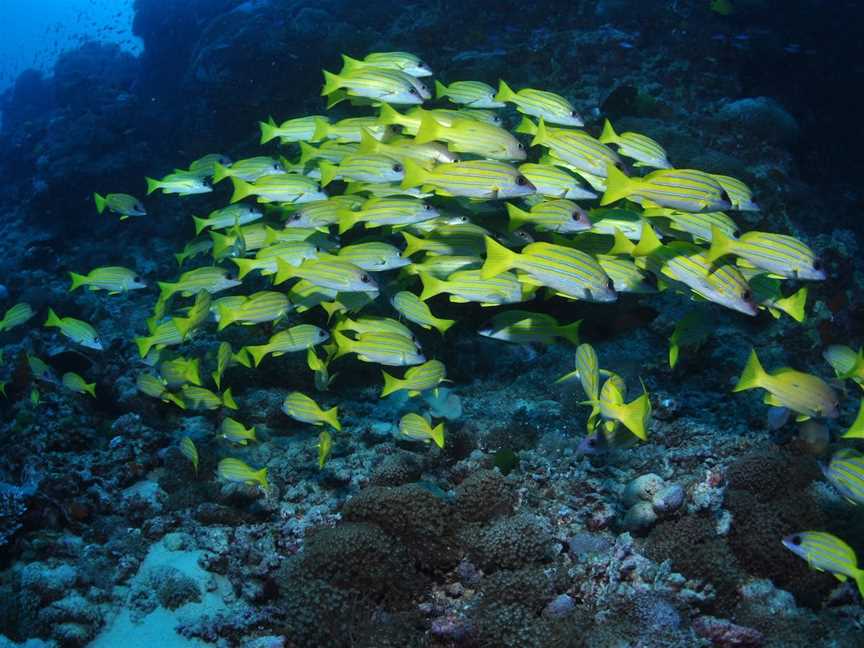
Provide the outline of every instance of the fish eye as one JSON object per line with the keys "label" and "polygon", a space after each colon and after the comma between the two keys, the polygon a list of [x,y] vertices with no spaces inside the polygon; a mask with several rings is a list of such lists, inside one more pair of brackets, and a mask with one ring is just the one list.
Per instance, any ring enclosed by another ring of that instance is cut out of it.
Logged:
{"label": "fish eye", "polygon": [[522,143],[520,142],[521,143],[517,143],[517,148],[520,150],[524,150],[524,147]]}
{"label": "fish eye", "polygon": [[316,253],[320,253],[321,251],[321,250],[320,246],[315,246],[315,249]]}
{"label": "fish eye", "polygon": [[397,173],[401,172],[403,171],[403,167],[402,165],[397,163],[393,165],[392,170]]}
{"label": "fish eye", "polygon": [[746,301],[750,301],[752,298],[752,293],[750,290],[746,290],[742,295],[742,298]]}
{"label": "fish eye", "polygon": [[798,546],[802,544],[802,539],[800,535],[796,535],[791,538],[792,545],[793,544],[797,546]]}
{"label": "fish eye", "polygon": [[289,220],[292,221],[296,221],[300,220],[301,216],[302,215],[299,212],[292,214],[289,216]]}
{"label": "fish eye", "polygon": [[414,87],[410,87],[412,88],[409,88],[409,93],[412,94],[416,94],[416,89]]}
{"label": "fish eye", "polygon": [[417,66],[417,67],[422,68],[428,68],[427,64],[426,63],[422,61],[418,61]]}
{"label": "fish eye", "polygon": [[596,439],[592,438],[589,438],[587,444],[592,447],[596,446]]}
{"label": "fish eye", "polygon": [[572,220],[577,221],[581,220],[581,212],[575,210],[572,214]]}
{"label": "fish eye", "polygon": [[139,276],[135,276],[133,279],[134,284],[135,283],[139,283],[141,282],[141,278]]}
{"label": "fish eye", "polygon": [[322,338],[326,336],[326,332],[323,330],[319,329],[318,333],[318,337],[320,337]]}
{"label": "fish eye", "polygon": [[277,171],[282,170],[282,166],[280,163],[276,163],[273,165],[273,169]]}
{"label": "fish eye", "polygon": [[821,259],[815,258],[812,264],[813,269],[817,271],[821,271],[824,267],[822,262]]}
{"label": "fish eye", "polygon": [[520,186],[525,186],[528,182],[526,177],[522,175],[517,175],[516,180],[516,184]]}
{"label": "fish eye", "polygon": [[430,205],[428,204],[424,204],[423,206],[424,210],[428,211],[432,209]]}
{"label": "fish eye", "polygon": [[364,283],[368,283],[370,282],[370,278],[369,275],[364,273],[360,276],[360,280]]}
{"label": "fish eye", "polygon": [[576,111],[575,110],[571,110],[570,112],[570,116],[572,117],[576,117],[577,115]]}
{"label": "fish eye", "polygon": [[610,278],[611,279],[607,279],[606,286],[607,289],[611,291],[614,290],[614,283],[612,279]]}

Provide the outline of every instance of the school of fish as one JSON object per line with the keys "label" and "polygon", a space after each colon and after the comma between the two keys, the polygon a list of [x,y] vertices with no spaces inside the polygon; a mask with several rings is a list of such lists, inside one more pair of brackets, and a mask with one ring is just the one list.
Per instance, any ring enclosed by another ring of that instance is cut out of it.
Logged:
{"label": "school of fish", "polygon": [[[575,347],[575,369],[558,382],[578,378],[591,412],[581,450],[587,453],[648,441],[652,408],[646,389],[633,398],[620,374],[601,368],[594,348],[579,341],[579,321],[560,323],[550,315],[529,310],[541,298],[612,304],[624,295],[670,291],[697,303],[678,323],[670,338],[669,363],[674,370],[683,349],[699,347],[711,335],[708,308],[724,307],[750,317],[762,310],[804,321],[808,282],[826,279],[826,269],[806,243],[784,233],[741,231],[728,212],[760,210],[749,187],[739,179],[675,165],[659,142],[639,132],[617,132],[607,119],[597,137],[584,130],[584,120],[567,98],[545,90],[467,80],[426,84],[433,71],[413,53],[380,51],[358,60],[344,55],[340,72],[325,71],[322,93],[328,108],[350,106],[361,115],[334,120],[324,113],[260,122],[261,154],[235,161],[222,154],[209,154],[158,179],[146,178],[148,195],[156,191],[186,197],[228,189],[224,206],[190,220],[196,236],[177,254],[178,277],[157,282],[158,294],[145,333],[134,340],[145,368],[136,378],[139,392],[184,410],[229,410],[217,433],[229,446],[256,443],[256,427],[243,424],[242,410],[223,378],[231,366],[250,371],[286,353],[304,353],[315,390],[328,391],[336,377],[330,365],[346,356],[382,367],[381,398],[404,391],[410,410],[394,427],[402,438],[445,446],[446,425],[414,406],[416,396],[437,390],[448,378],[443,362],[426,356],[416,329],[446,334],[461,322],[436,315],[432,299],[443,294],[454,304],[473,303],[496,310],[475,332],[491,339],[517,344],[551,344],[560,339]],[[834,389],[822,378],[787,368],[766,372],[754,350],[734,390],[763,389],[767,405],[798,420],[838,417],[840,401]],[[852,550],[825,532],[804,531],[782,541],[815,568],[855,581],[864,596],[864,577]],[[342,429],[338,406],[326,408],[305,392],[286,393],[281,409],[288,418],[321,429],[316,447],[319,467],[323,468]],[[864,505],[864,456],[844,448],[822,467],[827,480],[851,503]],[[135,270],[113,265],[71,274],[71,289],[101,290],[111,295],[152,287]],[[252,327],[259,342],[235,349],[225,340],[205,358],[182,356],[182,346],[205,327],[218,335],[232,325]],[[98,353],[105,345],[92,324],[48,310],[44,324],[79,346]],[[835,345],[824,352],[839,381],[849,380],[864,388],[864,352]],[[95,194],[96,211],[135,221],[148,213],[142,200],[124,193]],[[217,463],[219,479],[269,488],[268,471],[229,457]],[[72,372],[58,380],[42,360],[29,357],[34,377],[95,397],[95,386]],[[36,313],[21,302],[0,318],[0,332],[26,324]],[[193,440],[184,436],[178,448],[198,472],[199,454]],[[843,439],[864,439],[864,400],[858,415]]]}

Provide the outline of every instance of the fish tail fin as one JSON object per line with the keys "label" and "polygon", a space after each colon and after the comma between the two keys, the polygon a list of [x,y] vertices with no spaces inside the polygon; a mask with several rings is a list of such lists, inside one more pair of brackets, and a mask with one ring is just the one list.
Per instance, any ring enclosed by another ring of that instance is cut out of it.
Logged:
{"label": "fish tail fin", "polygon": [[95,390],[96,384],[94,383],[85,383],[83,386],[84,391],[89,394],[92,396],[90,397],[96,398],[96,395]]}
{"label": "fish tail fin", "polygon": [[221,331],[230,325],[234,323],[237,319],[236,315],[224,304],[218,305],[219,321],[217,327],[217,331]]}
{"label": "fish tail fin", "polygon": [[437,80],[435,80],[435,98],[440,99],[447,96],[448,92],[448,88],[444,84]]}
{"label": "fish tail fin", "polygon": [[600,200],[600,205],[604,206],[625,198],[632,193],[634,181],[626,175],[614,165],[610,164],[607,168],[606,190]]}
{"label": "fish tail fin", "polygon": [[175,284],[170,283],[166,282],[156,282],[160,292],[159,300],[165,301],[172,296],[175,291]]}
{"label": "fish tail fin", "polygon": [[605,144],[614,143],[618,141],[618,136],[612,126],[611,122],[607,119],[605,119],[603,128],[600,137],[598,138],[601,143]]}
{"label": "fish tail fin", "polygon": [[182,340],[187,340],[192,327],[192,318],[187,318],[173,317],[170,319],[179,333]]}
{"label": "fish tail fin", "polygon": [[103,213],[107,205],[107,201],[105,197],[97,193],[94,193],[93,196],[97,211],[100,215]]}
{"label": "fish tail fin", "polygon": [[[180,253],[174,253],[173,255],[178,265],[178,266],[182,267],[183,264],[186,258],[186,255],[182,252],[178,252]],[[214,251],[214,256],[216,255]]]}
{"label": "fish tail fin", "polygon": [[641,440],[646,441],[647,437],[646,425],[651,412],[651,405],[649,396],[647,392],[643,392],[638,398],[627,404],[621,406],[619,419],[622,424],[636,436]]}
{"label": "fish tail fin", "polygon": [[444,423],[442,422],[437,425],[431,429],[431,437],[433,441],[438,447],[443,449],[445,440],[444,439]]}
{"label": "fish tail fin", "polygon": [[[223,255],[231,246],[233,242],[229,236],[215,231],[210,230],[209,234],[213,242],[212,253],[213,257],[217,259],[223,256]],[[178,257],[178,263],[182,263]]]}
{"label": "fish tail fin", "polygon": [[324,80],[324,84],[321,91],[321,96],[329,95],[341,88],[342,78],[338,75],[325,70],[323,72]]}
{"label": "fish tail fin", "polygon": [[537,125],[532,122],[529,118],[523,117],[522,119],[515,129],[515,133],[516,132],[533,136],[536,135],[538,129]]}
{"label": "fish tail fin", "polygon": [[548,133],[546,128],[544,119],[541,117],[536,127],[535,133],[533,138],[531,142],[531,146],[534,146],[543,144],[547,141],[548,137]]}
{"label": "fish tail fin", "polygon": [[508,230],[512,232],[530,220],[530,213],[508,202],[506,205],[507,212],[509,217]]}
{"label": "fish tail fin", "polygon": [[337,347],[333,359],[340,357],[352,352],[353,345],[353,341],[349,338],[341,333],[339,330],[334,328],[331,332],[331,336]]}
{"label": "fish tail fin", "polygon": [[626,237],[618,227],[613,227],[613,236],[614,240],[613,247],[605,254],[609,255],[628,254],[633,255],[636,245]]}
{"label": "fish tail fin", "polygon": [[243,347],[252,358],[254,367],[258,367],[263,359],[270,351],[270,346],[266,344],[264,345],[260,345]]}
{"label": "fish tail fin", "polygon": [[61,326],[61,321],[52,308],[49,308],[47,318],[43,326],[50,327],[57,327]]}
{"label": "fish tail fin", "polygon": [[253,473],[253,480],[259,484],[264,490],[269,490],[268,472],[268,468],[265,467]]}
{"label": "fish tail fin", "polygon": [[754,348],[751,351],[744,369],[736,385],[732,391],[738,392],[762,386],[763,379],[767,375],[762,367]]}
{"label": "fish tail fin", "polygon": [[429,174],[420,164],[413,160],[409,159],[405,159],[403,163],[404,175],[401,185],[402,190],[422,185],[428,180]]}
{"label": "fish tail fin", "polygon": [[361,129],[360,142],[358,149],[358,153],[365,154],[375,153],[379,148],[379,141],[375,139],[371,131],[367,128]]}
{"label": "fish tail fin", "polygon": [[69,290],[71,292],[82,286],[86,283],[87,277],[83,275],[73,272],[69,272],[71,283]]}
{"label": "fish tail fin", "polygon": [[432,326],[438,330],[442,335],[451,327],[456,323],[456,320],[447,319],[439,318],[435,318],[433,322],[432,321]]}
{"label": "fish tail fin", "polygon": [[642,224],[642,230],[639,242],[631,251],[632,257],[638,257],[647,256],[663,245],[653,228],[646,222]]}
{"label": "fish tail fin", "polygon": [[153,344],[153,337],[145,337],[136,337],[134,341],[138,349],[139,355],[142,358],[146,357],[150,350]]}
{"label": "fish tail fin", "polygon": [[437,120],[430,114],[424,114],[421,120],[420,126],[415,137],[415,142],[418,144],[428,143],[436,140],[440,134],[441,126]]}
{"label": "fish tail fin", "polygon": [[377,121],[379,125],[395,125],[402,121],[402,115],[390,105],[386,103],[382,103]]}
{"label": "fish tail fin", "polygon": [[214,172],[213,176],[212,183],[215,184],[230,176],[230,172],[228,168],[217,161],[214,165]]}
{"label": "fish tail fin", "polygon": [[222,397],[222,402],[225,407],[237,411],[238,407],[233,397],[230,386],[223,392]]}
{"label": "fish tail fin", "polygon": [[342,427],[340,422],[338,418],[338,406],[335,406],[323,412],[323,419],[337,431],[341,431]]}
{"label": "fish tail fin", "polygon": [[237,266],[238,270],[238,279],[242,279],[254,269],[254,259],[238,258],[232,258],[231,261]]}
{"label": "fish tail fin", "polygon": [[433,297],[446,291],[446,286],[445,282],[423,271],[418,272],[421,280],[423,289],[419,297],[420,301],[425,301]]}
{"label": "fish tail fin", "polygon": [[485,279],[490,279],[510,269],[518,257],[517,253],[505,247],[490,237],[485,236],[486,250],[486,259],[481,269],[481,276]]}
{"label": "fish tail fin", "polygon": [[503,80],[499,80],[499,85],[498,90],[494,98],[494,101],[501,102],[511,102],[515,98],[515,94],[511,88]]}
{"label": "fish tail fin", "polygon": [[317,157],[319,150],[307,142],[301,141],[299,144],[301,154],[299,160],[300,165],[304,166],[309,162]]}
{"label": "fish tail fin", "polygon": [[259,122],[259,125],[261,133],[259,145],[263,145],[276,138],[277,136],[276,131],[277,127],[273,124],[268,122]]}
{"label": "fish tail fin", "polygon": [[579,331],[583,320],[577,320],[570,324],[559,327],[558,331],[558,335],[569,341],[569,342],[575,346],[580,345]]}
{"label": "fish tail fin", "polygon": [[339,218],[338,225],[338,233],[341,235],[353,228],[360,219],[360,213],[349,209],[344,209],[337,212]]}
{"label": "fish tail fin", "polygon": [[362,62],[342,53],[341,57],[343,61],[343,67],[340,74],[348,74],[355,71],[363,66]]}
{"label": "fish tail fin", "polygon": [[856,573],[854,577],[860,596],[864,599],[864,569],[859,569]]}
{"label": "fish tail fin", "polygon": [[235,176],[231,176],[231,180],[234,188],[230,201],[231,203],[235,203],[251,195],[254,191],[254,186],[251,184]]}
{"label": "fish tail fin", "polygon": [[808,293],[808,287],[804,286],[790,296],[777,300],[776,305],[781,308],[797,322],[800,323],[804,321],[806,315],[805,310]]}
{"label": "fish tail fin", "polygon": [[398,390],[402,389],[403,380],[402,380],[391,375],[384,371],[382,373],[384,384],[379,398],[383,398]]}
{"label": "fish tail fin", "polygon": [[334,164],[326,160],[322,160],[318,166],[321,176],[320,183],[322,188],[326,186],[335,179],[338,172],[338,167]]}
{"label": "fish tail fin", "polygon": [[293,266],[292,266],[281,258],[277,258],[276,262],[277,266],[277,272],[274,279],[274,285],[280,284],[297,275],[296,272]]}
{"label": "fish tail fin", "polygon": [[161,187],[161,182],[152,178],[146,177],[145,176],[145,180],[147,185],[147,195],[149,195]]}
{"label": "fish tail fin", "polygon": [[669,353],[669,365],[671,369],[674,369],[677,364],[679,357],[680,351],[680,347],[676,341],[670,340]]}
{"label": "fish tail fin", "polygon": [[313,120],[315,126],[311,140],[312,142],[316,142],[327,139],[329,131],[329,123],[325,118],[318,117]]}
{"label": "fish tail fin", "polygon": [[194,223],[196,236],[200,234],[202,230],[208,227],[209,224],[207,219],[192,215],[193,221]]}
{"label": "fish tail fin", "polygon": [[244,346],[243,348],[239,349],[238,352],[232,355],[232,361],[236,362],[240,365],[247,368],[252,368],[252,363],[248,351]]}
{"label": "fish tail fin", "polygon": [[423,250],[425,245],[424,240],[405,231],[401,232],[406,243],[406,247],[402,254],[403,257],[409,257],[414,254]]}
{"label": "fish tail fin", "polygon": [[734,240],[722,232],[716,225],[711,225],[711,244],[708,251],[705,255],[708,262],[713,263],[718,259],[728,254],[734,253]]}

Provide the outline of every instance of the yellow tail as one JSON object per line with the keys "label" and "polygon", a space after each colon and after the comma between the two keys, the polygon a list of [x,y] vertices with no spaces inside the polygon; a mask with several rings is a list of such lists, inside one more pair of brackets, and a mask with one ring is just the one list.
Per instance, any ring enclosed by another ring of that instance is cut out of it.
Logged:
{"label": "yellow tail", "polygon": [[841,438],[857,438],[859,439],[864,438],[864,399],[862,399],[857,416],[855,420],[847,431],[843,434]]}
{"label": "yellow tail", "polygon": [[400,124],[403,120],[403,116],[390,105],[385,103],[381,105],[379,115],[377,120],[377,124],[387,126]]}
{"label": "yellow tail", "polygon": [[506,207],[509,218],[508,227],[508,231],[514,231],[527,222],[530,222],[530,213],[510,203],[506,203]]}
{"label": "yellow tail", "polygon": [[235,203],[253,194],[255,190],[253,185],[245,181],[234,176],[231,176],[231,180],[233,184],[234,190],[230,202]]}
{"label": "yellow tail", "polygon": [[777,308],[781,309],[785,312],[797,322],[802,323],[806,316],[805,310],[808,293],[808,289],[805,285],[797,291],[791,296],[777,300],[775,304]]}
{"label": "yellow tail", "polygon": [[382,373],[384,384],[379,398],[383,398],[403,388],[404,381],[393,376],[382,370]]}
{"label": "yellow tail", "polygon": [[723,233],[716,225],[711,225],[711,244],[709,249],[705,256],[709,263],[713,263],[718,259],[728,254],[734,253],[734,240]]}
{"label": "yellow tail", "polygon": [[437,80],[435,80],[435,98],[440,99],[447,96],[448,92],[448,88],[444,84]]}
{"label": "yellow tail", "polygon": [[161,187],[161,183],[153,178],[145,177],[147,185],[147,195],[149,195]]}
{"label": "yellow tail", "polygon": [[438,139],[442,127],[439,123],[432,115],[427,113],[423,115],[419,128],[415,137],[415,142],[418,144],[428,143]]}
{"label": "yellow tail", "polygon": [[647,222],[643,222],[641,236],[637,245],[632,249],[631,254],[634,257],[640,257],[647,256],[662,246],[662,243],[653,228]]}
{"label": "yellow tail", "polygon": [[231,174],[229,169],[223,165],[218,162],[214,164],[213,184],[215,184],[230,176]]}
{"label": "yellow tail", "polygon": [[512,102],[516,95],[512,90],[503,80],[499,80],[499,86],[498,91],[494,97],[494,101],[501,102]]}
{"label": "yellow tail", "polygon": [[87,280],[86,276],[72,272],[69,273],[71,280],[71,285],[68,292],[71,292],[82,286],[86,284]]}
{"label": "yellow tail", "polygon": [[767,375],[762,366],[754,349],[752,348],[744,369],[736,385],[732,391],[738,392],[750,389],[763,387],[764,379]]}
{"label": "yellow tail", "polygon": [[281,258],[277,258],[276,262],[277,264],[277,272],[274,279],[274,285],[278,285],[297,275],[296,274],[296,269]]}
{"label": "yellow tail", "polygon": [[299,144],[301,154],[299,160],[299,164],[305,167],[309,162],[317,158],[319,153],[318,149],[306,142],[301,141]]}
{"label": "yellow tail", "polygon": [[83,386],[84,391],[89,394],[94,398],[96,398],[95,387],[95,383],[88,383],[90,384],[85,383]]}
{"label": "yellow tail", "polygon": [[442,335],[451,327],[456,323],[456,320],[444,319],[440,318],[436,318],[431,322],[432,326],[436,328]]}
{"label": "yellow tail", "polygon": [[645,391],[643,394],[630,403],[620,406],[618,420],[631,432],[641,440],[647,440],[647,433],[646,426],[651,413],[651,405],[649,396]]}
{"label": "yellow tail", "polygon": [[[235,240],[226,235],[211,230],[209,234],[213,242],[212,253],[213,257],[217,259],[221,258],[226,253]],[[182,261],[178,257],[178,261],[182,266]],[[181,255],[175,255],[176,258]]]}
{"label": "yellow tail", "polygon": [[607,167],[606,190],[600,200],[600,205],[604,206],[625,198],[633,193],[635,182],[616,167],[611,164]]}
{"label": "yellow tail", "polygon": [[217,331],[221,331],[235,322],[237,318],[226,305],[220,304],[218,307],[219,319]]}
{"label": "yellow tail", "polygon": [[557,335],[567,340],[575,346],[579,346],[580,343],[579,332],[581,326],[582,320],[578,320],[568,325],[560,326],[557,331]]}
{"label": "yellow tail", "polygon": [[46,320],[43,326],[50,327],[59,327],[63,325],[60,319],[53,310],[54,309],[48,308],[48,315]]}
{"label": "yellow tail", "polygon": [[539,127],[526,117],[523,117],[521,121],[515,129],[516,132],[533,136],[535,136]]}
{"label": "yellow tail", "polygon": [[544,145],[548,140],[548,133],[546,128],[544,119],[541,117],[536,127],[535,133],[533,138],[531,142],[531,146]]}
{"label": "yellow tail", "polygon": [[445,441],[444,438],[444,423],[442,422],[431,429],[431,437],[433,441],[438,447],[443,449]]}
{"label": "yellow tail", "polygon": [[361,218],[361,213],[348,209],[344,209],[337,212],[339,218],[338,225],[338,233],[341,235],[353,228]]}
{"label": "yellow tail", "polygon": [[481,269],[481,277],[485,279],[490,279],[512,268],[518,258],[518,254],[512,251],[500,244],[490,237],[485,236],[486,250],[486,259]]}
{"label": "yellow tail", "polygon": [[338,406],[334,406],[334,407],[328,410],[324,411],[322,416],[323,420],[333,427],[336,431],[341,431],[342,427],[340,422],[338,418]]}
{"label": "yellow tail", "polygon": [[138,349],[139,355],[142,358],[146,357],[154,343],[152,337],[136,337],[134,340]]}
{"label": "yellow tail", "polygon": [[342,54],[343,68],[340,74],[348,74],[357,70],[365,66],[364,65],[363,62],[352,58],[347,55]]}
{"label": "yellow tail", "polygon": [[423,250],[425,246],[425,242],[424,240],[405,231],[401,232],[406,243],[406,247],[402,254],[403,257],[409,257],[414,254]]}
{"label": "yellow tail", "polygon": [[322,97],[337,91],[341,87],[342,79],[339,75],[323,70],[324,81],[324,85],[321,92]]}
{"label": "yellow tail", "polygon": [[[635,244],[627,238],[619,228],[613,226],[613,236],[614,240],[613,247],[605,254],[609,255],[628,254],[633,255],[636,248]],[[647,226],[644,223],[643,227]]]}
{"label": "yellow tail", "polygon": [[422,271],[418,271],[422,284],[423,289],[419,297],[420,301],[425,301],[439,294],[446,292],[447,286],[444,281]]}
{"label": "yellow tail", "polygon": [[380,148],[380,142],[376,139],[368,128],[363,128],[361,131],[361,136],[358,153],[363,154],[367,154],[376,153]]}
{"label": "yellow tail", "polygon": [[677,364],[679,357],[680,352],[680,348],[677,342],[670,340],[669,355],[669,365],[671,369],[674,369]]}
{"label": "yellow tail", "polygon": [[196,236],[200,234],[202,230],[203,230],[209,226],[209,223],[207,219],[199,217],[193,215],[193,221],[195,226]]}
{"label": "yellow tail", "polygon": [[235,401],[231,392],[231,388],[227,388],[222,395],[222,402],[225,407],[230,409],[237,410],[238,407]]}
{"label": "yellow tail", "polygon": [[98,214],[102,214],[105,209],[107,205],[107,201],[106,198],[95,192],[93,195]]}
{"label": "yellow tail", "polygon": [[270,141],[274,139],[278,136],[276,132],[277,128],[275,124],[270,123],[266,122],[259,122],[260,130],[261,130],[260,145],[263,145]]}
{"label": "yellow tail", "polygon": [[240,351],[245,350],[252,358],[255,367],[258,367],[263,359],[270,351],[270,346],[267,344],[261,345],[244,347]]}
{"label": "yellow tail", "polygon": [[430,174],[416,161],[409,159],[403,160],[404,173],[404,177],[401,184],[401,189],[406,189],[416,187],[428,182]]}
{"label": "yellow tail", "polygon": [[339,172],[339,168],[334,164],[326,160],[322,160],[319,164],[318,167],[321,174],[321,178],[320,183],[322,188],[326,186],[335,179]]}
{"label": "yellow tail", "polygon": [[317,142],[328,138],[329,128],[329,123],[325,118],[318,117],[313,120],[315,127],[312,137],[310,141]]}
{"label": "yellow tail", "polygon": [[604,144],[615,143],[618,141],[618,135],[614,130],[610,121],[606,119],[600,136],[599,141]]}

